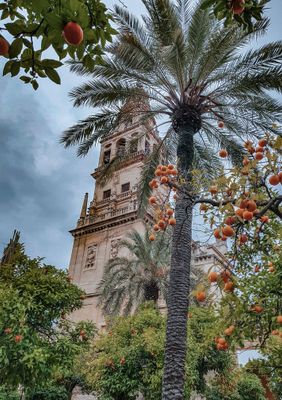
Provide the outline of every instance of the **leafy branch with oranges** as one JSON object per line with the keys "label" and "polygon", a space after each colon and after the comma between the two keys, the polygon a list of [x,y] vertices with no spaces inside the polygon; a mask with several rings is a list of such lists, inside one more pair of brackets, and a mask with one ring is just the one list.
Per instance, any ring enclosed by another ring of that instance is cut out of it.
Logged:
{"label": "leafy branch with oranges", "polygon": [[[6,0],[0,2],[1,20],[6,22],[0,28],[0,55],[8,60],[3,69],[3,75],[10,74],[15,76],[22,72],[26,73],[19,77],[24,83],[32,85],[35,91],[38,87],[38,78],[48,78],[57,84],[61,82],[57,69],[63,65],[63,61],[67,56],[82,61],[83,65],[90,70],[94,68],[95,64],[102,62],[103,50],[107,42],[111,41],[113,36],[116,32],[111,25],[112,18],[104,4],[99,0],[41,0],[33,3],[27,0]],[[48,55],[51,48],[51,58],[43,58],[43,54],[48,50]]]}

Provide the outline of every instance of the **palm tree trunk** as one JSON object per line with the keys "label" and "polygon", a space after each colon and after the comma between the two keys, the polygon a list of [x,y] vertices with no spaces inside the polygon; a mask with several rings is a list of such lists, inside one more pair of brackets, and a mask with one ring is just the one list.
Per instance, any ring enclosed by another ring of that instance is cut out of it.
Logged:
{"label": "palm tree trunk", "polygon": [[[172,251],[170,275],[170,282],[168,304],[168,314],[165,351],[165,358],[163,382],[162,395],[162,400],[183,400],[184,396],[185,364],[187,345],[187,318],[189,302],[190,276],[191,251],[192,237],[192,222],[193,200],[188,194],[179,194],[175,209],[176,225],[174,229],[172,244]],[[178,158],[178,168],[180,175],[186,177],[186,188],[189,189],[190,173],[193,160],[193,135],[195,131],[192,127],[187,125],[178,130],[179,140],[177,152]]]}

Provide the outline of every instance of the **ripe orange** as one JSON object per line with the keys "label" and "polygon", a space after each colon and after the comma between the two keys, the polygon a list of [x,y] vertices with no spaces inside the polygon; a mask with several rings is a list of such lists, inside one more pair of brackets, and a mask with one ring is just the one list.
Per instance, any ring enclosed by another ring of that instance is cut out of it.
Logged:
{"label": "ripe orange", "polygon": [[167,170],[173,170],[174,169],[174,165],[170,164],[169,164],[167,168],[169,169]]}
{"label": "ripe orange", "polygon": [[71,45],[77,46],[81,44],[84,36],[83,31],[80,25],[72,21],[69,21],[64,27],[63,31],[63,35],[67,43]]}
{"label": "ripe orange", "polygon": [[221,232],[219,228],[218,228],[214,230],[214,237],[217,239],[221,239],[222,235],[221,236]]}
{"label": "ripe orange", "polygon": [[219,152],[219,156],[222,158],[226,158],[228,156],[228,152],[224,149],[221,149]]}
{"label": "ripe orange", "polygon": [[247,158],[244,158],[242,162],[244,166],[247,166],[250,162],[251,161]]}
{"label": "ripe orange", "polygon": [[10,328],[5,328],[4,331],[5,334],[11,334],[12,333],[12,329]]}
{"label": "ripe orange", "polygon": [[263,153],[264,152],[264,148],[260,146],[259,146],[255,148],[255,150],[258,154],[258,152]]}
{"label": "ripe orange", "polygon": [[278,315],[280,316],[277,316],[276,321],[280,324],[282,324],[282,315]]}
{"label": "ripe orange", "polygon": [[212,282],[217,282],[218,276],[218,274],[217,273],[213,271],[214,272],[211,272],[208,276],[209,281]]}
{"label": "ripe orange", "polygon": [[251,211],[247,211],[247,210],[243,212],[243,219],[248,220],[246,221],[250,221],[253,217],[253,213]]}
{"label": "ripe orange", "polygon": [[263,311],[263,307],[259,305],[255,305],[252,309],[252,311],[254,311],[256,313],[261,313]]}
{"label": "ripe orange", "polygon": [[248,201],[249,200],[245,199],[241,201],[240,206],[239,204],[240,209],[246,209],[248,202]]}
{"label": "ripe orange", "polygon": [[226,336],[231,336],[235,329],[235,327],[236,326],[232,325],[230,326],[226,329],[225,330],[224,332]]}
{"label": "ripe orange", "polygon": [[152,233],[149,237],[150,242],[151,241],[154,241],[155,239],[155,237]]}
{"label": "ripe orange", "polygon": [[260,218],[261,222],[266,223],[269,221],[269,217],[266,215],[265,215]]}
{"label": "ripe orange", "polygon": [[258,160],[262,160],[264,156],[262,152],[257,152],[255,156],[255,159]]}
{"label": "ripe orange", "polygon": [[227,237],[223,235],[222,235],[221,239],[222,241],[226,241],[227,239]]}
{"label": "ripe orange", "polygon": [[163,220],[159,220],[158,225],[160,229],[164,229],[165,227],[165,221]]}
{"label": "ripe orange", "polygon": [[22,335],[17,335],[14,337],[14,340],[16,343],[20,343],[22,341],[23,337]]}
{"label": "ripe orange", "polygon": [[282,171],[278,173],[278,175],[280,183],[282,183]]}
{"label": "ripe orange", "polygon": [[233,225],[236,221],[234,217],[230,216],[225,219],[225,224],[228,225]]}
{"label": "ripe orange", "polygon": [[176,169],[172,169],[174,170],[171,170],[170,174],[175,176],[175,175],[179,174],[178,173]]}
{"label": "ripe orange", "polygon": [[149,202],[151,205],[156,204],[156,197],[153,196],[149,198]]}
{"label": "ripe orange", "polygon": [[166,213],[168,216],[172,216],[174,212],[175,211],[171,209],[167,209]]}
{"label": "ripe orange", "polygon": [[256,202],[252,200],[248,200],[246,206],[246,208],[247,210],[252,212],[256,210],[257,208],[257,206]]}
{"label": "ripe orange", "polygon": [[226,270],[222,271],[220,275],[222,280],[225,282],[223,283],[227,283],[229,280],[231,276],[231,272],[229,270],[225,269]]}
{"label": "ripe orange", "polygon": [[217,341],[217,343],[224,345],[226,343],[226,339],[224,338],[218,338]]}
{"label": "ripe orange", "polygon": [[269,177],[269,183],[274,186],[278,185],[280,180],[278,175],[273,175]]}
{"label": "ripe orange", "polygon": [[161,183],[163,184],[167,183],[169,179],[165,176],[164,175],[161,179]]}
{"label": "ripe orange", "polygon": [[234,232],[233,228],[229,225],[227,225],[223,227],[222,230],[222,234],[227,237],[229,237],[233,236],[235,232]]}
{"label": "ripe orange", "polygon": [[261,147],[265,147],[267,144],[267,139],[260,139],[258,143],[259,146]]}
{"label": "ripe orange", "polygon": [[176,225],[176,219],[174,218],[170,218],[168,222],[168,224],[172,226]]}
{"label": "ripe orange", "polygon": [[278,330],[274,330],[270,333],[275,336],[275,335],[279,335],[279,331]]}
{"label": "ripe orange", "polygon": [[199,292],[197,292],[196,297],[196,299],[200,302],[201,302],[205,301],[206,297],[206,296],[205,292],[201,291]]}
{"label": "ripe orange", "polygon": [[239,208],[239,210],[238,208],[235,212],[236,215],[242,218],[243,218],[244,209]]}
{"label": "ripe orange", "polygon": [[248,151],[251,155],[252,154],[255,152],[255,148],[254,147],[250,147],[249,149],[248,147]]}
{"label": "ripe orange", "polygon": [[213,185],[214,186],[210,186],[209,191],[212,195],[216,194],[218,191],[218,190],[217,186]]}
{"label": "ripe orange", "polygon": [[225,283],[224,290],[226,292],[233,292],[234,290],[234,284],[231,280],[230,282]]}
{"label": "ripe orange", "polygon": [[156,169],[155,174],[155,176],[161,176],[162,174],[162,173],[161,169]]}
{"label": "ripe orange", "polygon": [[120,365],[124,365],[126,361],[124,357],[123,356],[120,360]]}
{"label": "ripe orange", "polygon": [[153,227],[153,230],[157,232],[158,230],[159,232],[159,227],[156,223]]}
{"label": "ripe orange", "polygon": [[257,264],[254,269],[254,273],[255,271],[256,273],[260,271],[260,268]]}
{"label": "ripe orange", "polygon": [[167,167],[166,166],[162,166],[161,169],[162,172],[167,172]]}
{"label": "ripe orange", "polygon": [[0,37],[0,56],[4,56],[8,55],[9,51],[9,46],[10,48],[8,41],[2,37]]}
{"label": "ripe orange", "polygon": [[246,243],[248,240],[248,236],[245,234],[243,234],[239,236],[239,243],[242,244]]}
{"label": "ripe orange", "polygon": [[235,15],[239,15],[243,13],[245,9],[244,4],[245,4],[245,0],[233,0],[232,5],[232,10]]}
{"label": "ripe orange", "polygon": [[224,128],[225,125],[223,121],[219,121],[218,124],[219,129],[220,128]]}
{"label": "ripe orange", "polygon": [[270,267],[269,268],[269,272],[271,273],[275,272],[275,268],[276,267],[272,266]]}
{"label": "ripe orange", "polygon": [[244,147],[247,148],[251,147],[253,143],[251,142],[253,141],[248,140],[244,143]]}
{"label": "ripe orange", "polygon": [[82,330],[79,332],[79,336],[84,337],[86,333],[84,332],[86,331]]}

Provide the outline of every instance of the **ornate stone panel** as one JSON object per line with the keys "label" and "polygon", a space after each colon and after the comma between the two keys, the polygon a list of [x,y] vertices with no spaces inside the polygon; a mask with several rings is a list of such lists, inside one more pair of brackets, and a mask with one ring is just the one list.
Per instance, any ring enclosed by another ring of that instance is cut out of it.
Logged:
{"label": "ornate stone panel", "polygon": [[89,246],[88,246],[87,250],[86,259],[84,267],[84,270],[95,269],[95,263],[97,256],[97,244],[93,244]]}
{"label": "ornate stone panel", "polygon": [[119,238],[114,238],[112,239],[111,240],[111,244],[110,255],[110,259],[116,258],[118,256],[119,248],[120,241],[123,239]]}

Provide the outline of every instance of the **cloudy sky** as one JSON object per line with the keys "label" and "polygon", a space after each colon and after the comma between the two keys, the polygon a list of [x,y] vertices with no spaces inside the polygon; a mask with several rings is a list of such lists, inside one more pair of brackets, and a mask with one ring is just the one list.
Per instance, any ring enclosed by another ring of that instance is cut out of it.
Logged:
{"label": "cloudy sky", "polygon": [[[90,174],[97,165],[98,155],[98,149],[93,149],[85,159],[77,159],[74,151],[64,149],[59,143],[60,134],[63,130],[90,113],[89,109],[74,109],[68,97],[69,90],[80,83],[81,79],[70,73],[67,67],[61,67],[62,85],[58,86],[48,81],[41,80],[39,90],[35,92],[16,78],[0,77],[0,253],[9,239],[14,229],[20,230],[28,252],[32,256],[43,256],[47,262],[63,268],[68,265],[72,243],[72,238],[68,231],[75,226],[79,213],[84,193],[88,191],[92,195],[94,182]],[[271,27],[267,36],[262,41],[281,40],[281,25],[282,5],[281,0],[271,0],[269,14],[271,18]],[[140,0],[122,0],[134,14],[140,14],[144,10]],[[110,8],[114,2],[109,0],[106,3]]]}

